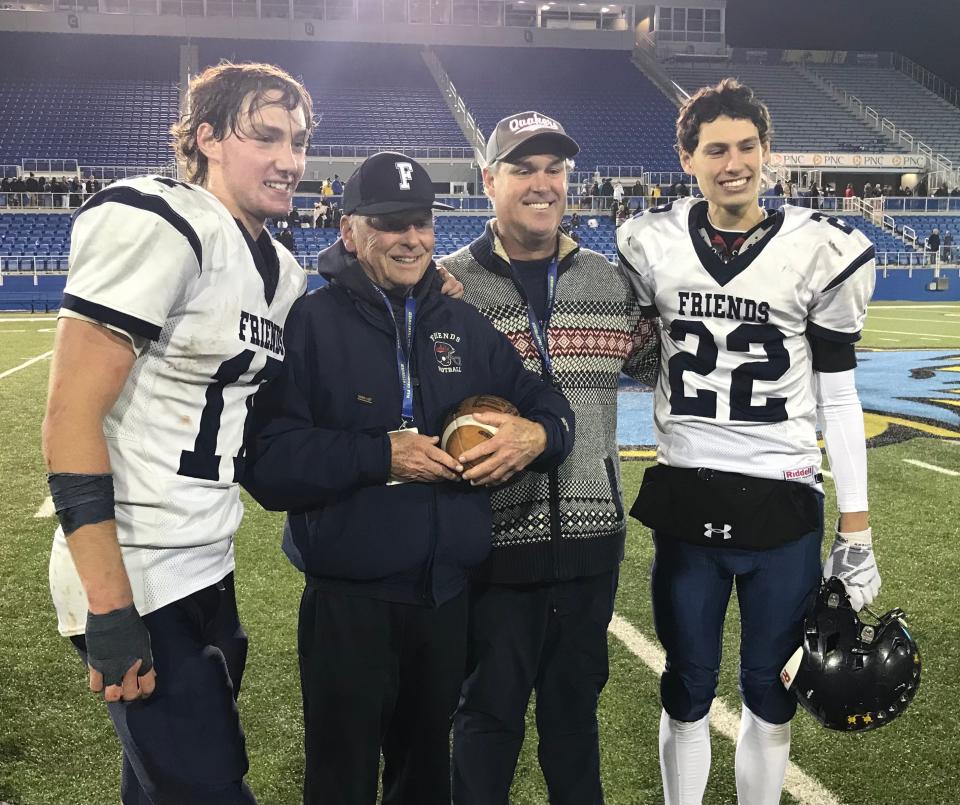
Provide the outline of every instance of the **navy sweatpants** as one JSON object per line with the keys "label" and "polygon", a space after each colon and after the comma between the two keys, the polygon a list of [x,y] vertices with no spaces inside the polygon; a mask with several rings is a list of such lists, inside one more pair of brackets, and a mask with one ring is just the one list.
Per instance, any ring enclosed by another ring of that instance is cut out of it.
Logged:
{"label": "navy sweatpants", "polygon": [[[232,573],[219,582],[142,617],[150,633],[157,682],[155,692],[147,699],[106,705],[123,748],[121,795],[123,805],[255,805],[255,798],[242,780],[249,765],[236,702],[247,654],[247,638],[238,618]],[[70,638],[85,661],[85,642],[82,636]]]}
{"label": "navy sweatpants", "polygon": [[552,805],[602,805],[597,709],[599,697],[608,677],[607,629],[612,616],[618,580],[617,568],[598,575],[565,581],[529,585],[480,585],[471,591],[468,674],[454,722],[454,761],[453,800],[456,805],[506,805],[524,735],[526,709],[532,692],[536,689],[536,720],[539,736],[538,755]]}

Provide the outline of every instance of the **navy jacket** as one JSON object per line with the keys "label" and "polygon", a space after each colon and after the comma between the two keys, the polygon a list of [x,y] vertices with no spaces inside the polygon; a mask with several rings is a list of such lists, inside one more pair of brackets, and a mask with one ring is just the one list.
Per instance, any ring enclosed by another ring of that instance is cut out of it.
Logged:
{"label": "navy jacket", "polygon": [[[389,433],[401,424],[402,394],[397,365],[397,328],[383,300],[356,260],[339,241],[321,255],[320,268],[331,284],[300,299],[289,313],[284,332],[285,358],[281,375],[258,392],[250,421],[245,487],[267,509],[288,511],[284,532],[284,551],[312,585],[398,602],[438,605],[462,592],[468,570],[483,561],[491,549],[491,515],[488,491],[462,482],[387,484],[391,460]],[[469,304],[441,295],[439,278],[432,265],[412,292],[417,302],[411,365],[414,382],[414,424],[424,435],[440,435],[445,417],[462,399],[474,394],[496,394],[512,401],[524,416],[545,426],[547,447],[530,469],[547,472],[563,461],[573,447],[573,412],[563,395],[523,366],[512,344]]]}

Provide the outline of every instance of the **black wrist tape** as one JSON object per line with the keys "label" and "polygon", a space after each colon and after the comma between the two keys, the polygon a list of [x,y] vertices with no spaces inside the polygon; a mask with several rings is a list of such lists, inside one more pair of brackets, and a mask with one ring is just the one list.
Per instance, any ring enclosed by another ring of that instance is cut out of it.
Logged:
{"label": "black wrist tape", "polygon": [[99,615],[88,612],[85,633],[88,665],[103,674],[105,685],[120,685],[127,670],[139,659],[143,661],[136,675],[143,676],[153,668],[150,635],[133,604],[126,607]]}
{"label": "black wrist tape", "polygon": [[55,510],[65,535],[68,536],[82,526],[114,519],[114,494],[112,474],[50,473],[47,478]]}

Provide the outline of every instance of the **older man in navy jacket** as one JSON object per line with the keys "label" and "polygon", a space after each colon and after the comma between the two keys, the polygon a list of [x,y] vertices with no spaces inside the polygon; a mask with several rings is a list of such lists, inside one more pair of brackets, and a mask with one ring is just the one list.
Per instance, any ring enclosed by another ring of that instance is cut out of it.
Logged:
{"label": "older man in navy jacket", "polygon": [[[288,316],[284,336],[286,354],[282,374],[258,395],[249,436],[247,488],[267,508],[287,511],[283,549],[305,577],[298,635],[306,746],[305,805],[373,805],[376,800],[379,756],[383,752],[383,803],[449,805],[449,729],[465,667],[468,570],[484,560],[492,547],[488,488],[524,469],[548,471],[567,457],[573,442],[573,414],[564,396],[524,368],[512,344],[471,306],[443,294],[432,260],[434,191],[423,167],[400,153],[382,153],[365,160],[346,185],[340,240],[321,255],[320,268],[331,284],[301,299]],[[498,427],[497,435],[462,456],[450,457],[437,446],[444,418],[460,401],[473,394],[495,394],[513,401],[522,415],[488,414],[485,421]]]}

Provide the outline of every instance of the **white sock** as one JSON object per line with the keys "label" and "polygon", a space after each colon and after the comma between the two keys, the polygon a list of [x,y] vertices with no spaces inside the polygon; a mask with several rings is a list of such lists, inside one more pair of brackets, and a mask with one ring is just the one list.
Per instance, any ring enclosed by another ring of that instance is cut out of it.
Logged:
{"label": "white sock", "polygon": [[664,791],[665,805],[701,805],[709,775],[711,760],[711,750],[709,724],[709,714],[694,722],[685,722],[671,719],[664,709],[661,715],[659,735],[660,762]]}
{"label": "white sock", "polygon": [[740,729],[736,747],[735,768],[738,805],[775,805],[779,804],[789,756],[791,733],[790,721],[784,724],[772,724],[761,719],[743,704]]}

